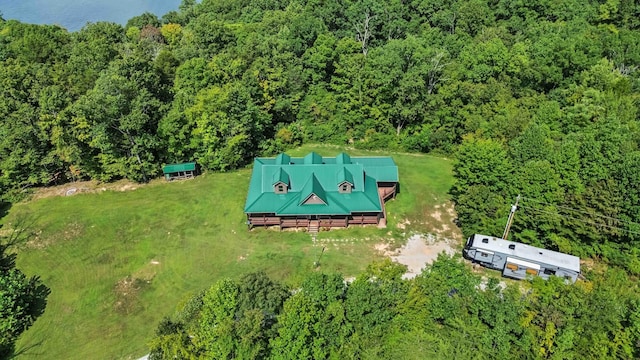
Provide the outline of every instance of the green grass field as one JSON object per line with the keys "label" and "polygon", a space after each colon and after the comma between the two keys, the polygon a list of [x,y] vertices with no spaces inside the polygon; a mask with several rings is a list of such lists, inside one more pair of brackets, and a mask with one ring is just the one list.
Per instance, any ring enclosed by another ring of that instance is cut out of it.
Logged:
{"label": "green grass field", "polygon": [[[251,169],[226,173],[209,173],[192,180],[168,183],[156,181],[132,191],[110,191],[44,198],[14,205],[2,222],[8,230],[20,219],[26,219],[33,237],[19,252],[18,267],[30,275],[38,274],[51,290],[45,314],[20,339],[18,350],[23,352],[17,359],[45,358],[50,359],[134,359],[147,353],[146,345],[161,318],[174,312],[177,305],[196,292],[206,288],[222,277],[238,277],[250,271],[264,270],[273,277],[294,285],[308,272],[313,271],[322,247],[313,244],[308,233],[259,229],[248,232],[242,212]],[[400,168],[401,194],[387,204],[389,221],[387,229],[368,227],[319,233],[319,238],[341,238],[350,240],[326,248],[319,270],[340,272],[346,275],[355,275],[380,256],[374,249],[375,244],[384,241],[401,242],[407,231],[431,232],[442,223],[450,223],[452,214],[439,211],[449,203],[447,192],[452,182],[451,161],[424,155],[391,154]],[[312,150],[326,156],[336,155],[342,148],[317,145],[310,145],[288,152],[294,156],[303,155]],[[386,155],[382,153],[347,150],[352,155]],[[443,236],[457,229],[444,230]]]}

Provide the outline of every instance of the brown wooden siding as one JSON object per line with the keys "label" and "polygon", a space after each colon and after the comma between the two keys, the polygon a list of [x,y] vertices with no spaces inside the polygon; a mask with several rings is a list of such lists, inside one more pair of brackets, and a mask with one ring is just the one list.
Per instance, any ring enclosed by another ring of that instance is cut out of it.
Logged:
{"label": "brown wooden siding", "polygon": [[270,214],[265,214],[261,215],[259,214],[256,214],[248,216],[248,220],[251,226],[267,226],[280,225],[280,217]]}
{"label": "brown wooden siding", "polygon": [[281,218],[280,225],[281,228],[302,227],[308,227],[309,225],[309,219],[303,218]]}
{"label": "brown wooden siding", "polygon": [[381,213],[377,214],[356,214],[348,217],[348,224],[366,225],[367,224],[378,224],[379,219],[381,218]]}
{"label": "brown wooden siding", "polygon": [[[318,218],[319,226],[324,228],[337,227],[347,227],[350,225],[357,225],[378,224],[379,220],[384,216],[381,213],[377,214],[368,213],[370,214],[361,214],[349,216],[325,216]],[[308,227],[311,220],[305,217],[295,218],[297,217],[284,217],[261,215],[252,215],[248,217],[248,221],[251,226],[280,226],[281,228],[302,227]]]}
{"label": "brown wooden siding", "polygon": [[165,179],[169,181],[178,179],[182,179],[193,178],[195,175],[195,171],[179,171],[181,172],[169,173],[165,174]]}
{"label": "brown wooden siding", "polygon": [[348,218],[345,216],[321,216],[319,219],[319,226],[322,227],[328,228],[333,227],[347,227],[348,225]]}
{"label": "brown wooden siding", "polygon": [[[251,226],[280,226],[281,228],[302,227],[308,227],[312,218],[317,218],[319,226],[323,228],[338,227],[347,227],[350,225],[366,225],[384,223],[385,217],[385,202],[395,196],[397,191],[397,183],[379,183],[378,191],[381,201],[383,211],[379,213],[358,213],[347,216],[337,215],[321,215],[312,217],[308,215],[279,217],[274,214],[248,214],[248,221]],[[319,203],[323,203],[321,198],[311,200],[311,196],[307,201],[308,204],[319,200]]]}

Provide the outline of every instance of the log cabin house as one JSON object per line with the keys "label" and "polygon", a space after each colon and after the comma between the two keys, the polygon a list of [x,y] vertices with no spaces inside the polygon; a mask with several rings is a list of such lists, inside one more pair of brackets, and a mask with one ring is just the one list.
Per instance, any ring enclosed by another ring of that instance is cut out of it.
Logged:
{"label": "log cabin house", "polygon": [[304,227],[316,231],[320,228],[340,227],[369,224],[386,225],[384,202],[395,197],[398,189],[398,168],[391,157],[351,157],[343,152],[334,157],[323,157],[313,152],[302,158],[295,158],[283,153],[274,158],[255,158],[254,165],[244,211],[250,228],[255,226]]}

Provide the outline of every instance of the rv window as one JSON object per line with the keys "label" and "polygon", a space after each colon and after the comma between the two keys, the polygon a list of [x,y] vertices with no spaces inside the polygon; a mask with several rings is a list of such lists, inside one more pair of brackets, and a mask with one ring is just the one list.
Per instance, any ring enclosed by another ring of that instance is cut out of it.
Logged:
{"label": "rv window", "polygon": [[556,275],[556,271],[554,270],[549,269],[545,269],[544,272],[545,275]]}
{"label": "rv window", "polygon": [[513,271],[517,271],[518,270],[518,266],[516,264],[508,263],[507,262],[506,268],[507,268]]}
{"label": "rv window", "polygon": [[488,243],[488,238],[483,238],[482,241],[482,243]]}
{"label": "rv window", "polygon": [[483,252],[482,254],[481,252],[481,256],[484,257],[488,257],[488,254]]}
{"label": "rv window", "polygon": [[526,271],[527,274],[532,275],[537,275],[538,273],[539,272],[535,269],[531,268],[527,268]]}
{"label": "rv window", "polygon": [[511,248],[512,250],[515,249],[515,244],[511,244],[508,246],[510,250]]}

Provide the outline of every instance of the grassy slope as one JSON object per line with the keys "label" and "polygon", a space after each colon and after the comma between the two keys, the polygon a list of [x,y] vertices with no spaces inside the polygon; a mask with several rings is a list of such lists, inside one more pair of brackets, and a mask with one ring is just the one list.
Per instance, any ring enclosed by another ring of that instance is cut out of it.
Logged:
{"label": "grassy slope", "polygon": [[[26,352],[20,358],[75,359],[111,359],[134,358],[145,353],[145,346],[162,316],[172,313],[178,304],[191,294],[207,287],[222,277],[236,277],[253,270],[264,270],[272,276],[294,285],[311,268],[322,248],[312,244],[305,232],[282,232],[260,229],[248,232],[242,210],[251,170],[246,169],[225,174],[213,173],[188,181],[168,183],[157,182],[128,192],[107,191],[97,194],[80,194],[70,197],[53,197],[16,205],[3,221],[8,224],[27,214],[34,222],[32,229],[38,237],[19,253],[18,266],[28,274],[39,274],[52,291],[46,312],[22,338],[18,346]],[[359,228],[321,233],[320,237],[359,239],[328,248],[322,258],[321,270],[342,272],[347,275],[357,274],[378,257],[372,245],[391,235],[401,238],[404,231],[396,228],[396,221],[411,220],[413,230],[429,231],[431,221],[423,221],[436,205],[447,201],[446,193],[451,184],[451,165],[447,160],[425,156],[392,154],[400,168],[401,194],[387,205],[390,221],[388,229]],[[334,155],[342,149],[316,145],[293,150],[290,155],[299,156],[313,150],[325,155]],[[371,155],[376,153],[348,150],[353,155]],[[136,282],[134,286],[126,285],[124,280]]]}

